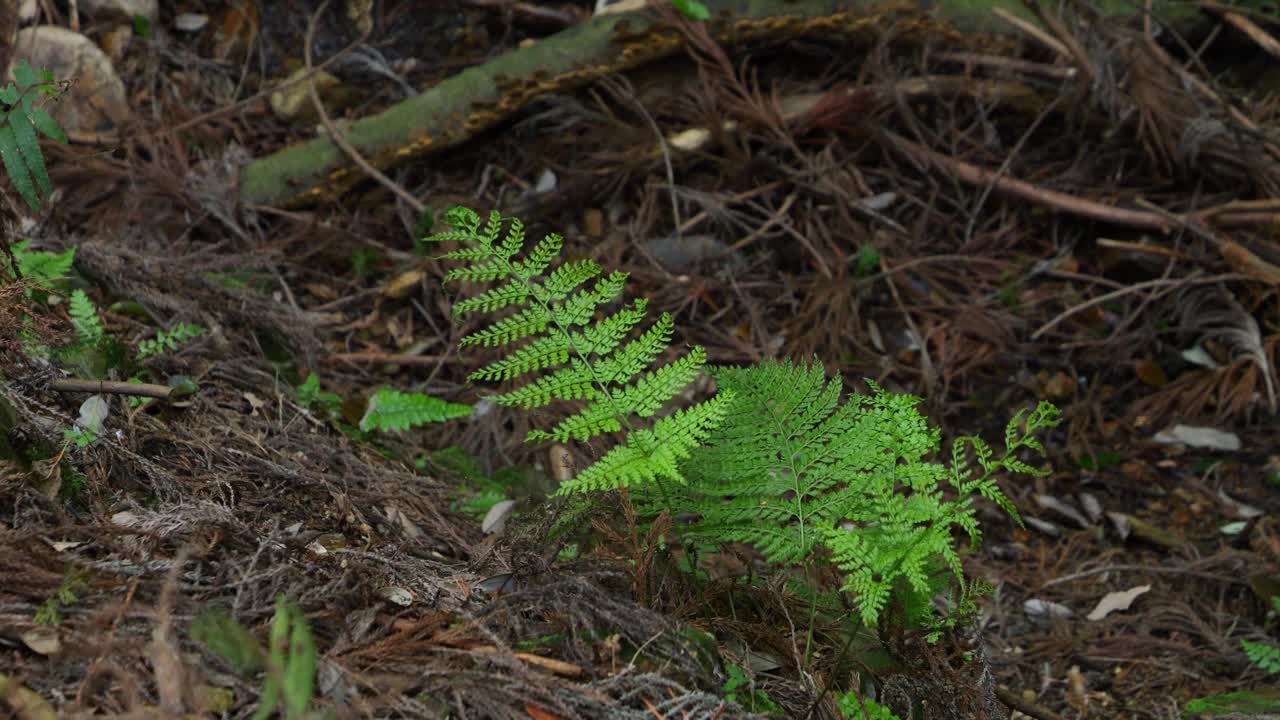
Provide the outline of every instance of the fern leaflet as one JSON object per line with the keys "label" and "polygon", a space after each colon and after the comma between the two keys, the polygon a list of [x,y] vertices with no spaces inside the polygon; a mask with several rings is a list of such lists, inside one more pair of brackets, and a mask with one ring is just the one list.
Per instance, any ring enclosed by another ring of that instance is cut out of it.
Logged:
{"label": "fern leaflet", "polygon": [[360,422],[361,431],[380,430],[401,431],[424,424],[444,422],[469,415],[473,412],[472,406],[447,402],[441,399],[418,393],[404,393],[388,388],[384,388],[377,391],[369,400],[366,411]]}

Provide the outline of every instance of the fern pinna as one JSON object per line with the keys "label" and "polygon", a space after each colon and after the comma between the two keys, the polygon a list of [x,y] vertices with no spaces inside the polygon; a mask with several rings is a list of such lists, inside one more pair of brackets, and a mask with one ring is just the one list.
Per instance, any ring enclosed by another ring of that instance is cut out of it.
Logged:
{"label": "fern pinna", "polygon": [[[1014,455],[1025,447],[1043,452],[1033,433],[1057,423],[1056,408],[1044,403],[1025,419],[1021,413],[1008,424],[1005,453],[998,461],[979,437],[965,437],[955,441],[951,466],[925,461],[939,446],[939,434],[916,409],[919,398],[886,392],[870,380],[871,396],[853,395],[842,405],[840,378],[827,379],[820,364],[805,367],[788,362],[767,361],[756,367],[715,369],[718,385],[735,396],[724,421],[683,469],[689,480],[682,508],[701,516],[688,532],[718,542],[743,542],[754,546],[770,563],[796,564],[809,560],[816,547],[823,546],[846,577],[843,589],[855,595],[864,624],[874,625],[896,582],[903,578],[917,594],[933,593],[930,574],[940,558],[964,589],[964,580],[951,529],[958,526],[974,543],[981,537],[971,500],[974,493],[991,499],[1017,519],[1017,512],[994,483],[996,471],[1041,475]],[[972,446],[980,471],[975,477],[966,462],[966,448]],[[944,498],[944,484],[955,490],[956,499]]]}
{"label": "fern pinna", "polygon": [[732,396],[723,392],[703,402],[662,415],[648,427],[638,426],[637,419],[653,418],[700,374],[707,358],[701,346],[666,364],[651,368],[670,345],[674,322],[667,312],[641,333],[632,333],[646,317],[646,300],[640,299],[603,313],[621,296],[628,274],[619,271],[603,276],[601,266],[589,259],[564,261],[548,272],[562,250],[563,237],[551,233],[526,250],[523,224],[514,218],[504,223],[500,213],[492,212],[486,222],[468,208],[453,208],[444,217],[452,229],[426,238],[429,242],[456,241],[461,247],[442,256],[465,264],[446,273],[445,282],[491,283],[486,291],[453,304],[454,317],[511,310],[510,314],[462,338],[461,346],[510,347],[505,356],[471,373],[468,380],[496,382],[525,380],[524,384],[490,398],[496,404],[529,410],[559,401],[583,401],[586,405],[548,430],[532,430],[526,440],[589,441],[607,433],[626,432],[623,441],[560,487],[560,494],[683,480],[679,465],[720,421]]}

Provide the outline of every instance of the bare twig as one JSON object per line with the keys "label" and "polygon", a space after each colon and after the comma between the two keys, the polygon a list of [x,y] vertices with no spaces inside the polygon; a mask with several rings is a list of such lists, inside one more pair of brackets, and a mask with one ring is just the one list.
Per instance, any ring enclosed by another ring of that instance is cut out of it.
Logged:
{"label": "bare twig", "polygon": [[307,71],[307,90],[314,107],[331,140],[350,157],[356,165],[412,208],[416,216],[421,216],[426,209],[425,205],[405,189],[372,165],[346,138],[329,116],[320,99],[314,79],[312,49],[318,19],[327,7],[329,0],[324,0],[310,18],[304,41],[304,65]]}
{"label": "bare twig", "polygon": [[50,384],[51,389],[61,392],[82,392],[125,395],[163,399],[167,399],[173,394],[173,388],[159,384],[77,379],[55,379]]}

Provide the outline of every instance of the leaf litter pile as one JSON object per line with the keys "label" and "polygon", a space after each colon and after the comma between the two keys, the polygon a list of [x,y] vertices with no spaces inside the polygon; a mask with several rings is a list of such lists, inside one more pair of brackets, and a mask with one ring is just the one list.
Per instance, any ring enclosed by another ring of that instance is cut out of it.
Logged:
{"label": "leaf litter pile", "polygon": [[[548,418],[489,407],[464,379],[484,358],[459,350],[442,268],[416,244],[442,210],[460,204],[523,218],[533,236],[562,231],[568,253],[631,272],[631,290],[675,317],[680,336],[722,364],[817,357],[830,371],[916,395],[945,434],[996,434],[1014,410],[1051,399],[1066,420],[1047,441],[1053,474],[1003,485],[1026,526],[984,507],[984,543],[964,560],[967,573],[990,583],[971,643],[887,637],[897,670],[878,676],[885,705],[926,717],[1177,718],[1192,698],[1243,689],[1271,702],[1266,671],[1249,662],[1240,641],[1268,641],[1267,611],[1280,589],[1277,347],[1280,343],[1280,96],[1274,91],[1278,24],[1209,6],[1187,33],[1148,17],[1104,21],[1087,11],[1008,21],[998,33],[959,32],[936,18],[896,8],[852,33],[764,34],[745,45],[660,7],[670,54],[538,94],[485,129],[403,164],[321,203],[245,201],[239,177],[252,161],[379,111],[495,57],[589,20],[591,8],[468,0],[429,10],[391,1],[349,23],[338,6],[268,2],[262,13],[191,1],[109,53],[133,110],[115,141],[46,147],[55,196],[35,217],[9,202],[5,233],[49,254],[74,249],[74,285],[93,299],[120,354],[179,322],[206,330],[136,363],[151,381],[194,384],[196,393],[144,404],[110,393],[93,408],[67,379],[130,379],[32,358],[32,338],[54,347],[81,329],[68,314],[32,311],[27,284],[0,288],[0,579],[0,706],[15,716],[251,717],[270,692],[271,637],[291,631],[289,649],[315,648],[312,708],[342,717],[729,718],[775,709],[785,717],[838,717],[833,691],[869,669],[835,625],[813,624],[810,601],[780,579],[754,577],[746,551],[714,555],[702,581],[685,574],[659,528],[637,527],[623,496],[581,514],[545,500],[564,473],[564,451],[519,442]],[[471,416],[400,433],[361,431],[369,397],[384,387],[478,406]],[[326,64],[320,114],[302,81],[295,114],[274,87],[309,62]],[[102,429],[90,443],[69,442],[63,433],[96,412]],[[548,527],[577,522],[579,545],[546,541]],[[96,21],[80,29],[105,46],[114,26]],[[291,55],[305,33],[315,58]]]}

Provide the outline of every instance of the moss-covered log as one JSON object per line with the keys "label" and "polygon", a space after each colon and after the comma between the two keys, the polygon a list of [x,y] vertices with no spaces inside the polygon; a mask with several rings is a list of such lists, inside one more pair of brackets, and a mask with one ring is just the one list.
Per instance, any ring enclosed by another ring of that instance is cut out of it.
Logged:
{"label": "moss-covered log", "polygon": [[[576,88],[604,75],[633,68],[680,51],[680,33],[661,22],[651,9],[599,16],[528,47],[512,50],[476,67],[470,68],[379,114],[352,123],[344,132],[349,143],[379,169],[454,146],[506,119],[540,96]],[[974,31],[1008,29],[991,11],[997,6],[1024,17],[1031,17],[1020,0],[916,0],[889,3],[870,0],[705,0],[714,17],[707,23],[716,40],[731,46],[765,42],[779,42],[802,36],[837,36],[871,39],[895,22],[899,36],[920,36],[929,33],[946,33],[951,27]],[[250,204],[298,206],[336,197],[365,177],[336,144],[322,136],[249,163],[241,173],[241,201]],[[1164,3],[1163,17],[1187,19],[1193,12],[1186,3]],[[1117,12],[1132,12],[1137,3],[1107,0],[1101,4]]]}

